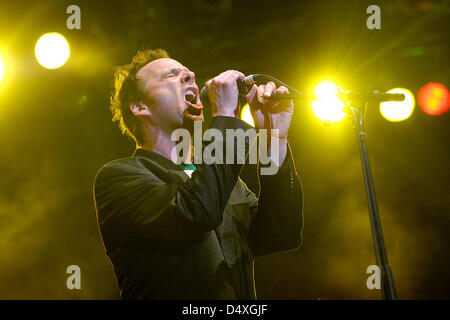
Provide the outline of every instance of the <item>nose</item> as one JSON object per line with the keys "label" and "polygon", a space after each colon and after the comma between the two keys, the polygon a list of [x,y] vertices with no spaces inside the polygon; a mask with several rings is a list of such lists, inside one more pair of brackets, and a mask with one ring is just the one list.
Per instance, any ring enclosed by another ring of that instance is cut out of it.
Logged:
{"label": "nose", "polygon": [[182,76],[181,74],[181,79],[182,83],[193,83],[195,80],[195,74],[191,71],[183,71]]}

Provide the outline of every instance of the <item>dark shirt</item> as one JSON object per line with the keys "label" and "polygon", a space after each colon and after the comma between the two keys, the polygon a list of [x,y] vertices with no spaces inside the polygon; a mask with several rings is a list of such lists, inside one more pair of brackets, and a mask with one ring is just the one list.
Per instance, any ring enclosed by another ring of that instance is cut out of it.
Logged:
{"label": "dark shirt", "polygon": [[[116,160],[107,164],[100,169],[94,182],[94,196],[99,226],[106,252],[114,267],[123,299],[256,299],[253,266],[255,257],[279,251],[295,249],[300,245],[303,222],[302,211],[302,191],[290,150],[277,174],[260,176],[260,194],[258,199],[238,177],[242,164],[198,164],[191,178],[177,165],[160,154],[142,149],[137,149],[132,157]],[[225,133],[225,129],[249,129],[248,125],[239,119],[226,117],[214,117],[211,126]],[[246,141],[248,147],[251,142]]]}

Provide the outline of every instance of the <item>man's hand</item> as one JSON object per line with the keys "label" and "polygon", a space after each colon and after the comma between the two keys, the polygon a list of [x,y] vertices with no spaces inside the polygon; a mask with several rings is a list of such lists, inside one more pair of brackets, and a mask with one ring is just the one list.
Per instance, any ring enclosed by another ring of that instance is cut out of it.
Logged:
{"label": "man's hand", "polygon": [[212,113],[213,117],[218,116],[224,116],[235,117],[239,115],[240,107],[238,98],[239,92],[236,79],[245,77],[245,75],[239,71],[229,70],[222,73],[218,76],[206,82],[205,85],[212,108]]}
{"label": "man's hand", "polygon": [[273,132],[273,135],[279,139],[287,139],[288,130],[291,122],[294,108],[292,100],[271,100],[270,97],[273,93],[280,94],[284,94],[289,93],[288,89],[283,86],[276,88],[276,85],[271,81],[265,85],[253,86],[247,97],[251,112],[256,128],[261,129],[278,129],[278,133]]}
{"label": "man's hand", "polygon": [[[270,131],[269,140],[269,150],[271,150],[275,141],[279,147],[276,155],[270,152],[271,159],[279,166],[284,162],[287,152],[287,137],[292,118],[294,106],[292,100],[270,100],[270,96],[275,93],[278,94],[284,94],[289,93],[288,89],[282,85],[277,89],[275,83],[271,81],[265,85],[255,86],[254,84],[247,96],[247,100],[256,128],[261,129],[266,129]],[[276,131],[271,129],[277,129]]]}

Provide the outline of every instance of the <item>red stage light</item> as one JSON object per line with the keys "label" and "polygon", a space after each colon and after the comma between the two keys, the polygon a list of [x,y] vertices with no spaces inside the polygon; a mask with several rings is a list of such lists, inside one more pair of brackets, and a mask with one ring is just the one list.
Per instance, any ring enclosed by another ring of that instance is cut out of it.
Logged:
{"label": "red stage light", "polygon": [[450,104],[450,93],[448,89],[444,85],[440,83],[430,82],[421,88],[418,93],[418,102],[420,106],[424,112],[430,115],[440,115],[444,113],[449,110]]}

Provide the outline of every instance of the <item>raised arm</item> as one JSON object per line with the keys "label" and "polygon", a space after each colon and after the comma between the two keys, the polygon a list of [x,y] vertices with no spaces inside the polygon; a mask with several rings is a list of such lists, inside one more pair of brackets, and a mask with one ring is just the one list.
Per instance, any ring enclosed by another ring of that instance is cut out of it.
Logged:
{"label": "raised arm", "polygon": [[299,247],[302,241],[303,215],[302,216],[303,198],[301,183],[296,171],[294,161],[289,147],[288,146],[287,156],[276,175],[260,175],[260,193],[258,198],[248,190],[247,198],[250,204],[250,208],[252,217],[248,235],[248,240],[254,256],[266,255],[274,252],[295,249]]}
{"label": "raised arm", "polygon": [[256,128],[260,129],[260,140],[262,129],[267,130],[267,147],[270,168],[276,164],[277,170],[262,171],[258,170],[260,174],[260,194],[256,205],[256,199],[250,196],[251,207],[254,215],[249,230],[248,239],[253,251],[254,257],[278,251],[298,248],[301,242],[301,233],[303,225],[302,207],[303,203],[301,184],[296,172],[291,152],[287,142],[288,131],[291,123],[294,107],[292,100],[284,100],[278,101],[270,99],[273,93],[281,94],[288,93],[288,89],[282,86],[278,87],[271,81],[264,85],[253,86],[247,97]]}

